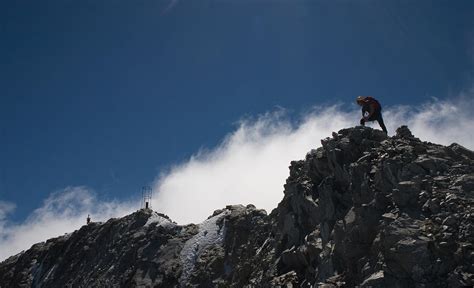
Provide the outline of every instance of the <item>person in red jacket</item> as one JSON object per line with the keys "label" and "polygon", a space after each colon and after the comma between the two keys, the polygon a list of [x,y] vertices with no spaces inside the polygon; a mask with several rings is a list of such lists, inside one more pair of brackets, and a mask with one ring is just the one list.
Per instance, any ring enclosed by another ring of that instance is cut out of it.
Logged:
{"label": "person in red jacket", "polygon": [[357,104],[362,107],[362,117],[360,121],[360,125],[364,126],[366,121],[377,121],[384,132],[387,134],[387,130],[384,124],[381,112],[382,108],[379,102],[374,98],[370,96],[358,96],[356,100]]}

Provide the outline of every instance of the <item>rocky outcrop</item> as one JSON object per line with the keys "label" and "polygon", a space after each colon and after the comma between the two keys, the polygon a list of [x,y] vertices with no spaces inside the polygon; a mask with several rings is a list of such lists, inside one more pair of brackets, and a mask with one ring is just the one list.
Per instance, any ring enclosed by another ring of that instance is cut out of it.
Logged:
{"label": "rocky outcrop", "polygon": [[92,223],[83,227],[71,234],[52,239],[32,246],[29,250],[12,257],[0,264],[0,287],[161,287],[215,287],[231,282],[237,285],[253,270],[251,259],[266,239],[265,234],[253,233],[256,226],[259,232],[264,232],[270,228],[265,210],[258,210],[252,205],[246,206],[228,206],[222,210],[215,211],[211,217],[199,225],[178,226],[165,215],[154,212],[149,209],[144,209],[120,219],[111,219],[105,223]]}
{"label": "rocky outcrop", "polygon": [[293,271],[297,275],[290,281],[294,287],[306,283],[328,287],[468,287],[474,284],[474,226],[473,152],[457,144],[446,147],[421,141],[413,136],[406,126],[401,126],[394,137],[387,137],[380,131],[360,127],[341,130],[331,138],[322,140],[322,147],[307,154],[305,160],[292,162],[283,200],[271,215],[276,218],[277,253],[281,252],[278,275]]}
{"label": "rocky outcrop", "polygon": [[344,129],[321,141],[322,147],[309,152],[304,160],[292,162],[281,203],[269,215],[253,206],[229,206],[216,212],[201,224],[181,226],[175,224],[167,216],[148,210],[142,210],[120,219],[112,219],[105,223],[92,223],[71,234],[49,240],[0,263],[0,287],[447,287],[471,287],[474,283],[474,153],[458,144],[443,146],[425,142],[413,136],[407,127],[401,126],[394,137],[387,137],[383,132],[366,127]]}

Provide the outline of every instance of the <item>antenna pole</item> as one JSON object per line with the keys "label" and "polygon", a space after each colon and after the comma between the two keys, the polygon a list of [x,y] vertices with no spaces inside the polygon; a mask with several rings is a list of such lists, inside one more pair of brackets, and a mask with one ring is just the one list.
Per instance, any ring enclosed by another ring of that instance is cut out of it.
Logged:
{"label": "antenna pole", "polygon": [[143,199],[141,207],[143,210],[143,208],[147,209],[151,209],[151,204],[152,196],[152,191],[151,187],[147,186],[143,186],[142,189],[142,199]]}

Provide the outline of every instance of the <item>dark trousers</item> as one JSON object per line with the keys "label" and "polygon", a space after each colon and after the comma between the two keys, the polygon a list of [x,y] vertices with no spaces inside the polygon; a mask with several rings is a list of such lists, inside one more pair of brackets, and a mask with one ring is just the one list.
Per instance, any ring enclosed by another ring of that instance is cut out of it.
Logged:
{"label": "dark trousers", "polygon": [[386,127],[385,127],[381,112],[382,111],[377,111],[373,113],[373,115],[366,121],[377,121],[382,129],[386,134],[388,133]]}

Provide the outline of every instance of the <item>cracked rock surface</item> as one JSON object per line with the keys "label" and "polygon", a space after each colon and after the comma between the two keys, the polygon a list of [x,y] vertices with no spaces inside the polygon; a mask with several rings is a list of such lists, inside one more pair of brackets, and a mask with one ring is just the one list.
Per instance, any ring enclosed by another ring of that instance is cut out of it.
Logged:
{"label": "cracked rock surface", "polygon": [[469,287],[474,286],[474,153],[458,144],[443,146],[422,141],[414,136],[406,126],[401,126],[394,137],[387,137],[383,132],[366,127],[344,129],[321,141],[322,147],[309,152],[304,160],[291,162],[289,176],[284,187],[283,201],[269,215],[251,205],[232,205],[216,211],[202,224],[179,226],[165,215],[148,210],[142,210],[119,219],[111,219],[105,223],[91,223],[70,234],[36,244],[29,249],[0,263],[0,287]]}

